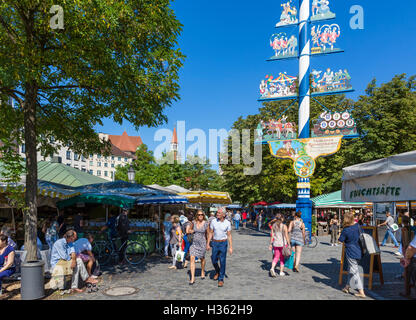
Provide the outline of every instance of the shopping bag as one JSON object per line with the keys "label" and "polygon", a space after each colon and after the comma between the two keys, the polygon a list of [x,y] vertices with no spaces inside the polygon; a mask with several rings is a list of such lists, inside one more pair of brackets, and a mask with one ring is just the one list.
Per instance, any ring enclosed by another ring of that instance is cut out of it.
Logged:
{"label": "shopping bag", "polygon": [[185,255],[184,251],[180,250],[178,250],[175,255],[175,260],[178,262],[184,262]]}
{"label": "shopping bag", "polygon": [[286,259],[285,264],[285,268],[287,268],[293,270],[294,262],[294,258],[295,254],[292,250],[291,256],[287,258]]}

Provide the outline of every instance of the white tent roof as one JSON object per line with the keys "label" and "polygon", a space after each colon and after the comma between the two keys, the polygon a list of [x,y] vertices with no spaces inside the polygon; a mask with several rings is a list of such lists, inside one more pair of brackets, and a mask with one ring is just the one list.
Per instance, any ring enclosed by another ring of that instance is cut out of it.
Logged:
{"label": "white tent roof", "polygon": [[159,190],[174,194],[176,194],[178,193],[169,188],[160,186],[161,185],[155,184],[153,184],[151,185],[146,186],[148,187]]}
{"label": "white tent roof", "polygon": [[165,187],[175,192],[182,193],[188,192],[191,191],[187,189],[177,185],[171,185],[167,187]]}
{"label": "white tent roof", "polygon": [[368,177],[381,174],[385,174],[408,170],[416,170],[416,151],[415,151],[405,153],[396,155],[386,158],[364,163],[348,167],[343,169],[343,181],[346,181],[354,179]]}

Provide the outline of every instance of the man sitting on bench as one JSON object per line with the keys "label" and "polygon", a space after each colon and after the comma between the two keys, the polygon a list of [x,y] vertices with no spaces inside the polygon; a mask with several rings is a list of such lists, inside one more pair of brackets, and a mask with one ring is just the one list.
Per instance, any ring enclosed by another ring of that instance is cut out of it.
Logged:
{"label": "man sitting on bench", "polygon": [[77,235],[75,231],[69,229],[64,235],[64,237],[56,241],[53,246],[51,254],[51,260],[52,276],[57,276],[60,270],[64,270],[64,268],[69,266],[73,271],[72,275],[71,292],[82,292],[84,291],[78,288],[79,282],[79,276],[87,283],[96,284],[98,281],[90,277],[81,258],[77,258],[73,242],[77,239]]}

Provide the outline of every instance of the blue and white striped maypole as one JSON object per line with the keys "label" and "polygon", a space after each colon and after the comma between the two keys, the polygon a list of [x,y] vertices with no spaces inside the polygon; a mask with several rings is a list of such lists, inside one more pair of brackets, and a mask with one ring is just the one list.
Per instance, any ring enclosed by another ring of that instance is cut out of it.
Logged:
{"label": "blue and white striped maypole", "polygon": [[[310,130],[309,126],[310,120],[310,43],[310,34],[309,30],[310,26],[310,0],[299,0],[299,47],[300,51],[299,64],[299,114],[298,118],[299,136],[300,139],[310,137]],[[310,187],[304,188],[301,186],[310,183],[310,179],[299,178],[298,181],[301,184],[298,188],[297,210],[302,212],[302,218],[305,224],[305,226],[311,233],[312,221],[312,203],[310,200]]]}

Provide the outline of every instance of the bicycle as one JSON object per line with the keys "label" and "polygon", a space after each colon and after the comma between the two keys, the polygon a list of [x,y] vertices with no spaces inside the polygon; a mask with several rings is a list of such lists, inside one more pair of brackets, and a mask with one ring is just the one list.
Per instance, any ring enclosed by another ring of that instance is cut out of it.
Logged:
{"label": "bicycle", "polygon": [[93,247],[93,251],[94,255],[101,265],[105,266],[109,263],[111,259],[115,260],[115,258],[118,258],[121,252],[123,247],[125,246],[124,257],[129,264],[133,265],[137,265],[141,264],[144,260],[147,254],[146,250],[143,244],[137,241],[128,240],[123,243],[115,249],[115,243],[117,240],[121,240],[121,238],[117,238],[111,239],[111,241],[100,240],[95,242]]}
{"label": "bicycle", "polygon": [[318,244],[318,239],[317,237],[312,235],[311,238],[309,232],[306,228],[305,233],[305,244],[310,248],[315,248]]}

